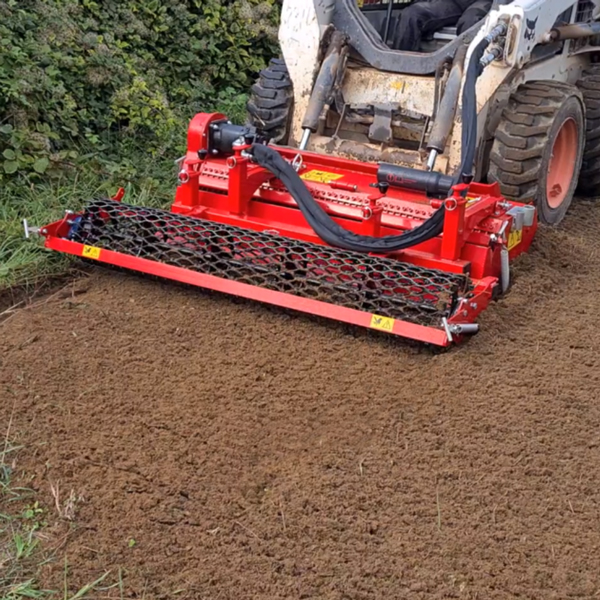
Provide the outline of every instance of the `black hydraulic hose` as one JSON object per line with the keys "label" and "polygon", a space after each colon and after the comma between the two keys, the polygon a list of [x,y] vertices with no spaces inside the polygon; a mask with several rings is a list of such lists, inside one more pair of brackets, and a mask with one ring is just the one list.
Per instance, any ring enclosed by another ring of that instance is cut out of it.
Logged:
{"label": "black hydraulic hose", "polygon": [[254,145],[252,152],[257,163],[280,179],[297,203],[306,220],[321,239],[329,244],[343,249],[367,253],[388,253],[413,246],[437,236],[442,231],[444,215],[443,210],[439,209],[434,215],[417,228],[396,236],[377,237],[360,235],[349,231],[337,224],[320,206],[315,200],[301,178],[290,164],[275,149],[262,145]]}
{"label": "black hydraulic hose", "polygon": [[455,185],[464,181],[469,183],[472,179],[472,174],[477,146],[477,105],[476,88],[477,80],[484,68],[480,61],[491,40],[487,37],[478,43],[471,55],[467,69],[463,92],[462,118],[461,161],[460,167],[455,176]]}
{"label": "black hydraulic hose", "polygon": [[[333,246],[348,250],[366,253],[388,253],[412,247],[437,237],[443,230],[445,210],[443,205],[426,221],[416,228],[399,235],[377,237],[360,235],[347,230],[336,223],[317,203],[303,181],[293,167],[274,149],[261,144],[254,144],[251,151],[257,163],[281,180],[294,199],[308,223],[322,240]],[[462,151],[461,164],[454,179],[455,184],[471,179],[477,141],[477,119],[476,82],[484,67],[479,63],[490,40],[484,39],[475,48],[470,58],[463,90],[462,123]]]}

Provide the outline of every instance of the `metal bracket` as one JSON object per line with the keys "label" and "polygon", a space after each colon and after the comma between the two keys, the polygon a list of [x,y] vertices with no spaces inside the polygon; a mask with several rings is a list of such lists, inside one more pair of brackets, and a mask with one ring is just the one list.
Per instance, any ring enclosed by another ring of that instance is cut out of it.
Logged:
{"label": "metal bracket", "polygon": [[475,323],[455,324],[449,325],[447,318],[443,317],[442,322],[446,335],[450,344],[453,342],[453,335],[476,334],[479,330],[479,325]]}
{"label": "metal bracket", "polygon": [[391,143],[393,139],[392,124],[392,119],[394,106],[390,104],[383,105],[374,105],[374,120],[369,130],[369,138],[374,141],[385,144]]}

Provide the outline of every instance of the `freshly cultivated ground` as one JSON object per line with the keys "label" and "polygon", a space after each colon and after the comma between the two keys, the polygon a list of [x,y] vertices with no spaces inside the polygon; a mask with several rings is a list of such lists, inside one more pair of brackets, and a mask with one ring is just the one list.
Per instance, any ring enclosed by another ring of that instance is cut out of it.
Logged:
{"label": "freshly cultivated ground", "polygon": [[[580,202],[561,231],[542,231],[531,253],[519,263],[512,293],[481,318],[482,332],[461,348],[441,354],[383,337],[210,294],[118,273],[96,272],[37,306],[15,313],[0,326],[0,423],[14,410],[14,427],[25,446],[17,461],[50,513],[46,536],[68,560],[70,580],[74,589],[113,569],[113,582],[121,568],[123,586],[93,597],[228,599],[421,599],[592,598],[600,595],[600,209]],[[61,590],[65,563],[57,561],[42,568],[41,585]],[[72,524],[58,518],[51,489],[58,481],[61,513],[72,489],[76,500]]]}

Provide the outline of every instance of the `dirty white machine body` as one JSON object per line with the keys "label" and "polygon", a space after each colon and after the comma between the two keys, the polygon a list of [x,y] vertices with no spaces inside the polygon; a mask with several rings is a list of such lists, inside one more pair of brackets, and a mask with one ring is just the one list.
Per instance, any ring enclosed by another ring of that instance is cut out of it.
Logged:
{"label": "dirty white machine body", "polygon": [[[279,37],[282,58],[289,75],[290,92],[284,139],[276,140],[289,146],[370,162],[382,162],[452,175],[460,164],[462,148],[461,105],[466,66],[474,49],[490,33],[497,32],[483,59],[487,65],[477,80],[477,153],[474,168],[475,180],[499,182],[504,195],[512,199],[537,202],[541,220],[554,225],[562,220],[575,192],[580,173],[586,177],[577,192],[592,195],[600,179],[594,141],[600,122],[596,123],[595,101],[600,99],[600,66],[595,64],[598,59],[598,2],[587,0],[523,0],[505,3],[496,1],[486,18],[458,37],[454,28],[446,28],[424,41],[420,52],[402,52],[391,49],[383,38],[390,39],[396,21],[411,1],[389,3],[375,0],[284,0]],[[332,67],[336,81],[333,93],[321,104],[319,118],[306,127],[311,98],[331,51],[331,33],[343,35],[343,50],[338,49],[339,59]],[[543,96],[552,103],[536,116],[528,106],[532,96]],[[532,119],[508,119],[511,113],[531,114]],[[527,174],[531,171],[542,173],[534,182]],[[261,106],[256,93],[250,103]],[[260,127],[261,117],[252,119]]]}

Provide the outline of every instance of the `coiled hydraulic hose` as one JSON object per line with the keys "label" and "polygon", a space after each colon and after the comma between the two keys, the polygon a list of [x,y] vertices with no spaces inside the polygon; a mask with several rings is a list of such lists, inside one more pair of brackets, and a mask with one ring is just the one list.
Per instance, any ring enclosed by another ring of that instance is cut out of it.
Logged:
{"label": "coiled hydraulic hose", "polygon": [[[328,244],[342,249],[367,253],[378,253],[385,254],[415,246],[438,236],[443,230],[445,209],[443,205],[426,221],[416,228],[399,235],[379,237],[358,235],[345,229],[336,223],[320,206],[314,199],[303,181],[291,165],[274,149],[260,144],[255,144],[250,151],[257,163],[281,180],[296,202],[307,221],[319,237]],[[486,36],[475,48],[470,58],[463,90],[462,123],[463,121],[461,163],[454,179],[454,184],[471,180],[477,144],[477,117],[476,82],[483,69],[480,61],[490,41],[490,36]]]}

